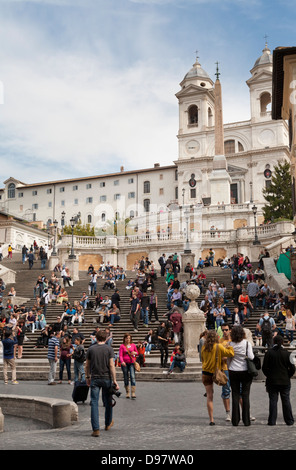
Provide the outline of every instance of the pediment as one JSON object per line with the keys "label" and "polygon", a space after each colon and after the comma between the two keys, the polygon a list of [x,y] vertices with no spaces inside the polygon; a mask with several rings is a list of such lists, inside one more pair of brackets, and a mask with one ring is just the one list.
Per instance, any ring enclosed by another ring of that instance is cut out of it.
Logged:
{"label": "pediment", "polygon": [[175,95],[177,98],[184,97],[188,95],[197,94],[210,94],[211,96],[215,96],[214,95],[213,89],[208,89],[197,85],[191,84],[184,88],[183,88],[177,93]]}
{"label": "pediment", "polygon": [[271,71],[263,70],[260,72],[259,72],[246,81],[247,84],[252,84],[253,82],[257,82],[269,80],[272,80],[272,73]]}
{"label": "pediment", "polygon": [[17,186],[24,186],[27,184],[25,183],[24,183],[18,180],[13,177],[9,177],[8,179],[4,181],[4,184],[7,185],[11,183],[13,183]]}

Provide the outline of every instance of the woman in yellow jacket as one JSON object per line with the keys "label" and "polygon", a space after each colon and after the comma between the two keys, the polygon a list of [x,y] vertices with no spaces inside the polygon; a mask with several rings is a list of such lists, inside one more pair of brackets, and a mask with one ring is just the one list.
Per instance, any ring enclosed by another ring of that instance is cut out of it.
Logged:
{"label": "woman in yellow jacket", "polygon": [[220,337],[215,330],[209,330],[206,335],[206,339],[201,351],[202,369],[202,381],[204,385],[206,390],[207,402],[207,407],[210,420],[210,426],[215,424],[213,417],[213,398],[214,388],[213,375],[216,369],[216,352],[218,352],[218,362],[217,366],[221,369],[221,363],[223,357],[234,357],[234,352],[233,348],[229,346],[225,347],[219,342]]}

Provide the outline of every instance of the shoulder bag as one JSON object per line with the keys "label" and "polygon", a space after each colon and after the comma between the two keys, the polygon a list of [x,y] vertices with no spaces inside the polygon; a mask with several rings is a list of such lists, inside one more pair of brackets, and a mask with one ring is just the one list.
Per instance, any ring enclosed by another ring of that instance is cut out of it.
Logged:
{"label": "shoulder bag", "polygon": [[218,368],[218,343],[216,346],[216,369],[213,375],[213,382],[220,386],[226,385],[228,378],[224,371]]}
{"label": "shoulder bag", "polygon": [[247,340],[246,349],[246,357],[245,357],[247,364],[247,368],[248,372],[252,377],[256,377],[258,374],[257,368],[255,364],[254,360],[250,359],[247,354],[248,350],[248,342]]}
{"label": "shoulder bag", "polygon": [[134,355],[133,357],[126,346],[126,348],[127,352],[129,356],[130,356],[133,361],[133,364],[135,368],[136,372],[140,372],[141,371],[141,367],[139,363],[135,360]]}

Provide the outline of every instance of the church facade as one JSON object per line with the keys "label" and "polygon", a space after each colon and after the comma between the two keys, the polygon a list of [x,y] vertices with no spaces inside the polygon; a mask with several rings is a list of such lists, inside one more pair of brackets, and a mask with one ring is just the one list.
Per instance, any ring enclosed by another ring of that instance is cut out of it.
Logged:
{"label": "church facade", "polygon": [[79,215],[81,222],[96,227],[98,236],[108,234],[119,220],[129,220],[128,231],[125,225],[119,235],[177,233],[184,234],[186,223],[184,214],[180,208],[189,210],[189,232],[234,230],[255,224],[252,205],[256,203],[258,224],[263,223],[262,208],[264,201],[262,190],[270,184],[273,168],[280,161],[289,159],[289,135],[287,123],[282,120],[272,120],[271,112],[272,90],[272,55],[266,44],[261,54],[250,71],[250,78],[246,81],[250,94],[250,119],[242,122],[223,123],[223,94],[220,83],[219,100],[217,96],[218,71],[215,83],[197,60],[180,83],[180,89],[176,94],[179,112],[178,147],[178,159],[166,167],[156,163],[153,168],[125,171],[123,167],[116,173],[32,184],[27,184],[11,176],[0,191],[0,207],[3,211],[47,227],[56,219],[60,228],[62,223],[69,224],[71,218]]}

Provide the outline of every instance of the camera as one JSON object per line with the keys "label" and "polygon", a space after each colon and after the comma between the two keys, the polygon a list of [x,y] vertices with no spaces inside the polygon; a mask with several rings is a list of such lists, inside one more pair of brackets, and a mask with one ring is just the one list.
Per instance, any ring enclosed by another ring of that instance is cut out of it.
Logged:
{"label": "camera", "polygon": [[116,395],[114,396],[119,397],[121,396],[121,392],[117,389],[115,385],[114,384],[110,387],[109,392],[112,395]]}

